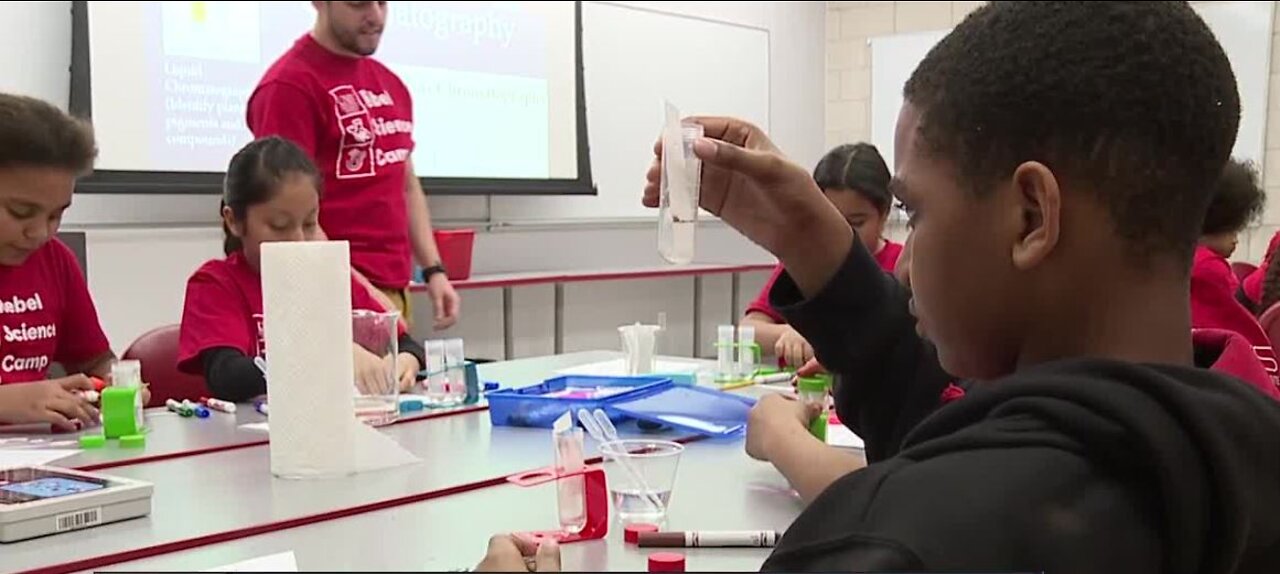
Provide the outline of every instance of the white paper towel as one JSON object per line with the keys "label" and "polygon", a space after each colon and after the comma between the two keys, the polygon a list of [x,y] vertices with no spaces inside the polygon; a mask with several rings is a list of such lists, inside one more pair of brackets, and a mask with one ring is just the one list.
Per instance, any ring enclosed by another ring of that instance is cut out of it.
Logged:
{"label": "white paper towel", "polygon": [[270,414],[271,468],[274,475],[286,478],[318,478],[345,475],[417,462],[417,458],[386,436],[356,420],[354,412],[353,345],[349,243],[342,241],[326,242],[270,242],[261,246],[261,273]]}

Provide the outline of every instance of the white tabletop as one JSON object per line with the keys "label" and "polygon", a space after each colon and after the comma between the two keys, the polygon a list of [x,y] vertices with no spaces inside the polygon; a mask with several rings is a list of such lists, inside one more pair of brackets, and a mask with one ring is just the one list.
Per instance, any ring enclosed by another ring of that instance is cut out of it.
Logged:
{"label": "white tabletop", "polygon": [[[473,567],[483,556],[488,538],[494,533],[555,528],[556,522],[554,486],[548,485],[527,488],[505,485],[381,511],[113,566],[106,571],[197,571],[276,553],[293,552],[301,571],[437,571]],[[667,528],[673,530],[785,530],[801,508],[801,503],[771,466],[748,459],[740,441],[703,441],[688,445],[680,464],[672,498]],[[621,529],[615,523],[605,540],[574,543],[563,546],[563,565],[566,571],[645,571],[647,554],[656,550],[623,544]],[[769,549],[685,549],[688,571],[746,571],[758,569]]]}
{"label": "white tabletop", "polygon": [[[418,495],[547,466],[553,460],[548,430],[490,426],[488,412],[480,411],[395,425],[381,429],[424,461],[415,465],[323,481],[290,481],[271,477],[268,446],[258,446],[111,468],[104,473],[148,481],[156,485],[150,517],[1,546],[3,571],[23,571],[148,548]],[[108,567],[115,570],[199,570],[279,551],[295,551],[302,570],[436,570],[471,566],[483,554],[486,538],[495,532],[555,527],[555,498],[552,486],[528,488],[502,485],[283,530]],[[693,442],[682,458],[669,526],[673,529],[785,529],[800,507],[773,468],[747,458],[740,439]],[[203,420],[155,417],[148,452],[156,444],[169,448],[262,439],[235,429],[230,416]],[[591,352],[480,365],[481,379],[499,381],[505,387],[538,383],[564,367],[616,358],[616,352]],[[565,546],[566,568],[643,570],[646,553],[622,546],[617,531],[606,540]],[[754,570],[768,553],[764,550],[703,549],[689,552],[689,569]],[[58,462],[79,467],[97,457],[121,456],[103,451]],[[373,552],[374,541],[383,541],[397,551]],[[639,434],[638,429],[623,427],[623,434]],[[257,417],[245,412],[239,419]]]}

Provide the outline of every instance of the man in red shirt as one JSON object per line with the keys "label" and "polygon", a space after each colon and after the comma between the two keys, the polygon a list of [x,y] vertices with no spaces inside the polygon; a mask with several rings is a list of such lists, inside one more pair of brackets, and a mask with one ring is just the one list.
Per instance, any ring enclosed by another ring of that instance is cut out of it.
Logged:
{"label": "man in red shirt", "polygon": [[425,195],[413,170],[412,103],[408,88],[387,67],[370,57],[377,50],[386,19],[386,2],[315,2],[317,17],[313,30],[299,40],[269,68],[249,99],[246,123],[256,138],[277,134],[298,144],[315,160],[325,180],[319,222],[326,237],[350,242],[352,266],[401,310],[405,320],[412,318],[408,291],[414,258],[425,268],[428,290],[434,306],[434,327],[441,330],[456,323],[461,300],[446,277],[433,236]]}

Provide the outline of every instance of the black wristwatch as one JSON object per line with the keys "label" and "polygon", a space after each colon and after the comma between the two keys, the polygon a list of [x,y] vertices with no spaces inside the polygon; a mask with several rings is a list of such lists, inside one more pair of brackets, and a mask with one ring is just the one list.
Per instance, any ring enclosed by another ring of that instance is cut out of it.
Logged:
{"label": "black wristwatch", "polygon": [[423,268],[423,281],[425,282],[430,280],[433,275],[438,274],[447,274],[445,267],[439,264],[438,264]]}

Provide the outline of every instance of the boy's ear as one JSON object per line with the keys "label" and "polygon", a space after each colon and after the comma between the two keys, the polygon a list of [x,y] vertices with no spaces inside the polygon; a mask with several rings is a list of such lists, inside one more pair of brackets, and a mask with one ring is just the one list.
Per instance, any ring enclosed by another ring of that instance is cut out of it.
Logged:
{"label": "boy's ear", "polygon": [[1013,249],[1012,258],[1015,267],[1021,270],[1031,269],[1040,264],[1053,250],[1058,242],[1061,225],[1061,200],[1060,187],[1052,171],[1042,163],[1032,161],[1021,164],[1016,168],[1012,178],[1016,199],[1022,212],[1023,227],[1018,240]]}

